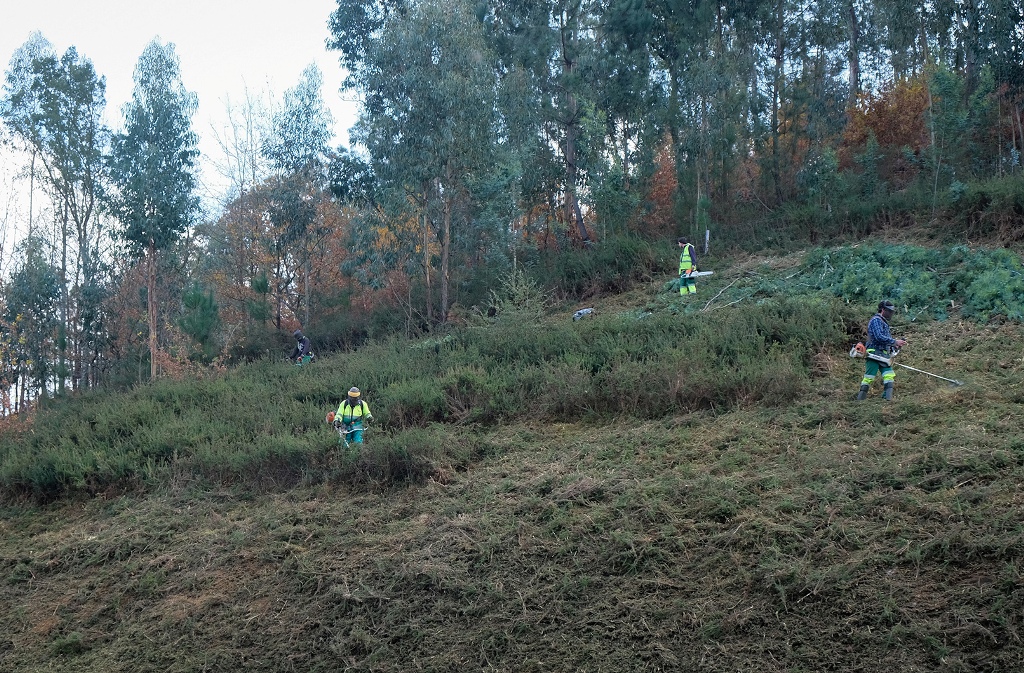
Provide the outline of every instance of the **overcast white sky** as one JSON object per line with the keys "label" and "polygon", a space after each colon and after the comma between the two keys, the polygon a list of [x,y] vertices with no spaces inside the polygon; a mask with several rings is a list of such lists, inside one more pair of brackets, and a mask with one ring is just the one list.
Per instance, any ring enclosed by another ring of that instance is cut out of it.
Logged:
{"label": "overcast white sky", "polygon": [[[37,30],[62,54],[73,45],[81,56],[91,60],[98,74],[106,78],[108,123],[115,128],[121,127],[121,108],[132,96],[134,67],[145,46],[156,37],[175,46],[185,87],[198,95],[199,107],[192,123],[201,137],[200,150],[209,156],[216,152],[212,129],[223,126],[227,116],[226,101],[230,100],[236,107],[244,101],[246,88],[254,94],[269,90],[279,102],[285,90],[296,85],[305,66],[316,62],[324,76],[324,100],[336,119],[334,145],[348,144],[347,129],[355,122],[356,103],[343,101],[338,91],[343,75],[336,53],[326,51],[328,17],[336,7],[336,0],[150,0],[21,0],[6,2],[0,17],[0,67],[6,72],[13,52]],[[208,182],[214,180],[208,165],[202,173]]]}

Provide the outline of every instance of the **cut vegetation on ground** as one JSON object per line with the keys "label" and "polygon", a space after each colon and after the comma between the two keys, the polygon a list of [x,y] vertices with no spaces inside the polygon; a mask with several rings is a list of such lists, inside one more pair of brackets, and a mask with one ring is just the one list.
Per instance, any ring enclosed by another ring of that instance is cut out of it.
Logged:
{"label": "cut vegetation on ground", "polygon": [[[1011,671],[1023,669],[1024,545],[1024,348],[1013,288],[1020,280],[1019,258],[1001,253],[862,246],[775,259],[725,260],[689,300],[663,290],[664,277],[620,296],[594,300],[595,313],[575,323],[569,306],[536,322],[526,318],[532,302],[503,303],[499,312],[432,341],[382,343],[302,369],[264,362],[211,380],[145,386],[123,396],[93,396],[56,404],[0,438],[0,487],[5,497],[0,534],[0,669],[16,671],[453,671]],[[898,369],[896,403],[853,402],[864,362],[846,357],[881,293],[908,307],[895,320],[907,364],[965,381],[961,387]],[[322,418],[350,385],[360,385],[381,422],[361,453],[341,451]],[[891,285],[850,289],[881,274]],[[836,270],[864,265],[855,277]],[[966,273],[990,258],[984,273]]]}

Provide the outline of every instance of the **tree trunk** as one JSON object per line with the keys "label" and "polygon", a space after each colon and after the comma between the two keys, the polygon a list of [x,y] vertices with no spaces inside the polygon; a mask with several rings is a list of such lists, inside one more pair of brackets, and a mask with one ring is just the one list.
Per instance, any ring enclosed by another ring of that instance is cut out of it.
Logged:
{"label": "tree trunk", "polygon": [[631,188],[630,169],[631,169],[629,144],[630,140],[630,127],[628,119],[623,119],[622,124],[623,158],[623,190],[628,193]]}
{"label": "tree trunk", "polygon": [[310,276],[311,268],[310,254],[307,245],[306,258],[304,266],[304,314],[303,329],[308,328],[310,321]]}
{"label": "tree trunk", "polygon": [[443,202],[443,227],[441,248],[440,320],[446,323],[449,306],[449,271],[451,240],[451,224],[453,195],[445,192],[442,196]]}
{"label": "tree trunk", "polygon": [[928,106],[928,111],[930,142],[933,160],[935,164],[933,192],[932,217],[934,218],[937,208],[937,193],[939,174],[941,163],[941,158],[936,140],[935,117],[931,88],[931,84],[929,81],[926,87]]}
{"label": "tree trunk", "polygon": [[670,63],[670,90],[668,130],[672,153],[673,166],[676,180],[672,196],[672,203],[674,212],[680,201],[680,196],[683,172],[683,154],[680,150],[679,128],[677,114],[679,107],[679,83],[678,73],[675,72],[678,67],[675,63]]}
{"label": "tree trunk", "polygon": [[[426,212],[422,214],[423,230],[423,282],[427,295],[427,325],[434,325],[434,293],[433,288],[430,284],[430,229],[429,231],[430,222],[427,218]],[[427,191],[423,192],[423,203],[427,204]]]}
{"label": "tree trunk", "polygon": [[860,76],[860,63],[859,59],[860,39],[860,24],[856,13],[855,0],[848,0],[849,37],[849,67],[850,95],[849,106],[852,110],[855,105],[860,92],[859,80]]}
{"label": "tree trunk", "polygon": [[569,83],[575,68],[575,63],[568,51],[568,28],[563,24],[561,32],[562,43],[563,77],[566,84],[566,100],[568,111],[565,122],[565,141],[564,154],[566,166],[566,182],[565,217],[567,223],[574,222],[582,241],[588,243],[591,239],[583,219],[577,200],[576,191],[576,184],[578,172],[576,150],[576,135],[579,118],[578,103],[576,97],[569,89]]}
{"label": "tree trunk", "polygon": [[[590,242],[590,236],[582,217],[576,194],[576,184],[578,171],[576,163],[575,130],[575,121],[567,123],[565,139],[566,181],[566,201],[565,206],[567,222],[574,222],[582,241]],[[576,113],[576,101],[574,96],[569,93],[570,108],[574,117]]]}
{"label": "tree trunk", "polygon": [[921,52],[918,66],[922,68],[931,63],[931,56],[927,41],[927,29],[923,12],[919,15],[920,23],[920,33],[919,35]]}
{"label": "tree trunk", "polygon": [[962,48],[964,52],[966,77],[965,88],[965,97],[969,99],[977,89],[981,57],[978,52],[979,34],[979,11],[975,0],[968,0],[962,4],[966,14],[964,35]]}
{"label": "tree trunk", "polygon": [[69,331],[68,326],[70,294],[68,285],[67,264],[67,225],[68,213],[66,205],[62,205],[60,209],[61,213],[61,265],[60,272],[61,292],[59,324],[58,355],[58,376],[57,389],[60,393],[64,393],[64,373],[66,369],[67,357],[67,335]]}
{"label": "tree trunk", "polygon": [[151,362],[151,380],[155,380],[157,376],[157,322],[156,299],[156,249],[154,239],[150,237],[148,255],[149,262],[147,296],[149,327],[149,346]]}
{"label": "tree trunk", "polygon": [[282,305],[284,288],[283,285],[283,258],[279,250],[276,256],[275,287],[276,287],[275,296],[276,310],[275,317],[275,326],[280,331],[282,322]]}
{"label": "tree trunk", "polygon": [[771,158],[776,205],[782,202],[782,195],[780,179],[780,131],[779,127],[780,123],[779,109],[781,96],[781,84],[783,73],[783,61],[785,53],[784,32],[785,23],[784,2],[779,0],[777,7],[778,15],[777,32],[775,36],[774,54],[775,66],[773,75],[772,94],[772,110],[771,114],[772,126],[772,143]]}
{"label": "tree trunk", "polygon": [[37,152],[33,144],[29,175],[29,195],[28,212],[28,236],[31,237],[33,233],[33,210],[34,188],[35,164]]}
{"label": "tree trunk", "polygon": [[[1021,109],[1015,101],[1013,114],[1017,115],[1017,134],[1014,140],[1014,150],[1016,150],[1020,153],[1024,153],[1024,124],[1021,123]],[[1017,138],[1019,138],[1021,142],[1018,147]],[[1010,125],[1013,126],[1013,118],[1011,118]]]}

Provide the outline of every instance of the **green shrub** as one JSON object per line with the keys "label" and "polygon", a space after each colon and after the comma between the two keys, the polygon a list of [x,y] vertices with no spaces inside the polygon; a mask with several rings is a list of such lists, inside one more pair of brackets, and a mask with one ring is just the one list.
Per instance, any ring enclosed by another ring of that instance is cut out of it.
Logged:
{"label": "green shrub", "polygon": [[352,444],[344,453],[338,477],[349,484],[367,487],[383,487],[404,482],[419,481],[431,475],[435,469],[435,462],[445,454],[445,435],[434,430],[426,429],[411,429],[391,436],[376,434],[361,445]]}
{"label": "green shrub", "polygon": [[984,322],[995,316],[1019,320],[1024,312],[1024,267],[1016,254],[1007,250],[974,250],[962,245],[949,248],[925,248],[920,246],[875,244],[835,250],[818,249],[808,254],[801,268],[804,276],[798,280],[848,301],[872,305],[883,298],[891,298],[911,321],[925,316],[945,320],[953,307],[958,307],[963,316]]}
{"label": "green shrub", "polygon": [[516,421],[545,422],[597,417],[652,418],[686,409],[719,408],[758,400],[775,401],[806,384],[810,360],[819,349],[845,343],[851,309],[839,301],[783,298],[740,304],[710,321],[706,315],[596,315],[582,322],[501,322],[486,329],[471,327],[417,343],[396,338],[302,368],[270,359],[234,368],[222,377],[191,381],[162,381],[119,395],[89,395],[56,403],[41,415],[28,442],[0,435],[0,491],[8,495],[30,495],[44,500],[75,492],[91,493],[110,488],[158,487],[160,483],[285,484],[325,479],[324,453],[337,445],[337,436],[323,423],[326,412],[334,409],[348,387],[358,384],[378,421],[367,442],[361,462],[345,463],[344,478],[357,483],[383,484],[425,477],[437,461],[459,463],[465,447],[445,444],[442,431],[414,434],[443,422],[449,435],[454,424],[497,424]]}
{"label": "green shrub", "polygon": [[83,653],[89,649],[87,644],[80,633],[76,632],[71,632],[66,635],[57,637],[53,642],[51,646],[52,653],[57,656],[71,656]]}
{"label": "green shrub", "polygon": [[949,220],[959,226],[954,229],[974,239],[983,238],[994,238],[1002,243],[1007,244],[1024,240],[1024,177],[1019,174],[966,184],[961,190],[960,198],[953,200],[944,213]]}
{"label": "green shrub", "polygon": [[581,299],[603,292],[620,292],[630,288],[636,282],[645,281],[671,267],[677,256],[673,242],[652,243],[634,236],[615,236],[584,249],[572,249],[539,257],[528,266],[529,272],[544,287],[551,288],[563,297]]}
{"label": "green shrub", "polygon": [[448,410],[443,389],[436,381],[428,378],[418,378],[399,381],[391,384],[382,391],[380,402],[386,406],[386,412],[378,414],[381,422],[395,425],[399,427],[421,426],[431,422],[440,422],[445,420]]}

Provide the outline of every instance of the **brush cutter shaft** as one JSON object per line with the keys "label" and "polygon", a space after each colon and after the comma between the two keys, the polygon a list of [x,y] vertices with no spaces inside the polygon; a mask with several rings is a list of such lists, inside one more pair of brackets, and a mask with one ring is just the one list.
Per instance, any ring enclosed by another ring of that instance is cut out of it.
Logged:
{"label": "brush cutter shaft", "polygon": [[958,386],[964,384],[960,381],[940,376],[936,374],[929,372],[900,363],[894,363],[898,366],[917,372],[921,373],[950,382]]}
{"label": "brush cutter shaft", "polygon": [[350,445],[349,438],[349,434],[359,431],[365,432],[369,427],[364,425],[362,428],[354,428],[346,429],[340,425],[335,427],[335,428],[339,435],[339,445],[343,444],[347,449]]}
{"label": "brush cutter shaft", "polygon": [[893,365],[905,368],[909,370],[921,373],[943,380],[947,381],[957,386],[963,385],[962,381],[957,380],[945,377],[913,367],[900,363],[893,363],[892,360],[899,353],[899,349],[894,349],[888,358],[886,358],[868,353],[863,348],[863,344],[859,343],[850,349],[849,356],[855,358],[864,357],[889,366]]}

